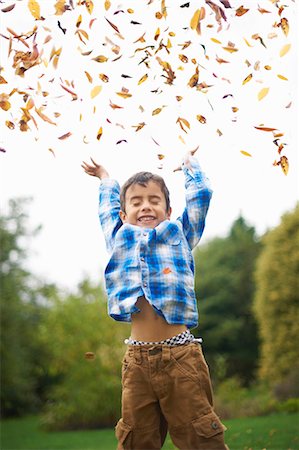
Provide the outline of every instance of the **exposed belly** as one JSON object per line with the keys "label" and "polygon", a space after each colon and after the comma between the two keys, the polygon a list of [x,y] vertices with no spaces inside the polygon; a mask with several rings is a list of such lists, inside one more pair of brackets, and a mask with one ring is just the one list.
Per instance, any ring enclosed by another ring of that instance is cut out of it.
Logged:
{"label": "exposed belly", "polygon": [[164,318],[158,315],[149,303],[144,297],[139,297],[136,303],[136,305],[141,311],[132,315],[132,319],[131,338],[136,340],[149,341],[157,341],[164,340],[180,333],[181,333],[187,329],[186,325],[168,324],[164,319]]}

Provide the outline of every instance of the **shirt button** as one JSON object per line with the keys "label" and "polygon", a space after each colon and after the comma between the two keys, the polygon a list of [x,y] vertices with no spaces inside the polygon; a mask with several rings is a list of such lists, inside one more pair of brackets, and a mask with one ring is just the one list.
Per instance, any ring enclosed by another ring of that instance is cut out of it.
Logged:
{"label": "shirt button", "polygon": [[218,423],[216,422],[212,422],[211,426],[214,430],[218,429]]}
{"label": "shirt button", "polygon": [[145,258],[144,257],[139,258],[142,259],[140,260],[144,262],[145,260]]}
{"label": "shirt button", "polygon": [[145,287],[147,287],[147,282],[144,282],[143,285]]}
{"label": "shirt button", "polygon": [[143,232],[143,236],[147,236],[147,233],[145,232]]}

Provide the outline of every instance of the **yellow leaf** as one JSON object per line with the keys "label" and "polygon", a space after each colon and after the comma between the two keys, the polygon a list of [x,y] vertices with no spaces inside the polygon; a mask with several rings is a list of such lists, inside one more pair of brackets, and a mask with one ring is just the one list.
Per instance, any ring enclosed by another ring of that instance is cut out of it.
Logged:
{"label": "yellow leaf", "polygon": [[239,50],[234,47],[230,46],[227,47],[222,47],[223,49],[231,53],[236,52]]}
{"label": "yellow leaf", "polygon": [[200,9],[198,9],[198,11],[197,9],[191,19],[190,24],[191,29],[195,30],[198,24],[200,15]]}
{"label": "yellow leaf", "polygon": [[252,78],[252,74],[249,74],[243,81],[242,83],[243,85],[250,81]]}
{"label": "yellow leaf", "polygon": [[98,85],[96,86],[94,86],[93,89],[92,89],[90,94],[91,98],[95,98],[101,91],[102,90],[102,86]]}
{"label": "yellow leaf", "polygon": [[127,98],[131,97],[133,95],[127,92],[116,92],[117,95],[121,96],[121,97],[126,99]]}
{"label": "yellow leaf", "polygon": [[282,170],[285,175],[287,175],[289,168],[288,158],[285,156],[281,156],[280,161]]}
{"label": "yellow leaf", "polygon": [[111,7],[111,2],[109,0],[105,0],[104,7],[105,5],[105,9],[106,11],[110,9],[109,8]]}
{"label": "yellow leaf", "polygon": [[188,57],[186,55],[180,54],[178,55],[180,60],[184,63],[188,63]]}
{"label": "yellow leaf", "polygon": [[85,5],[89,14],[92,14],[93,8],[94,7],[93,2],[92,0],[85,0]]}
{"label": "yellow leaf", "polygon": [[39,3],[35,0],[28,0],[28,7],[33,17],[37,20],[41,19],[40,12],[40,7]]}
{"label": "yellow leaf", "polygon": [[281,27],[286,37],[287,36],[288,36],[289,31],[289,27],[288,20],[286,18],[282,18],[281,21]]}
{"label": "yellow leaf", "polygon": [[219,40],[215,38],[211,38],[211,41],[218,44],[221,44],[221,40],[220,42]]}
{"label": "yellow leaf", "polygon": [[240,151],[243,155],[251,157],[252,155],[249,153],[243,150],[240,150]]}
{"label": "yellow leaf", "polygon": [[134,12],[134,10],[130,8],[128,8],[127,11],[129,14],[133,14]]}
{"label": "yellow leaf", "polygon": [[66,0],[59,0],[55,3],[54,8],[55,6],[55,15],[62,15],[65,11],[65,6]]}
{"label": "yellow leaf", "polygon": [[266,65],[264,66],[265,70],[270,70],[273,68],[269,65]]}
{"label": "yellow leaf", "polygon": [[268,93],[269,92],[269,88],[263,88],[263,90],[262,88],[258,94],[258,100],[262,100]]}
{"label": "yellow leaf", "polygon": [[278,74],[277,77],[283,80],[286,80],[287,82],[288,78],[287,78],[282,75]]}
{"label": "yellow leaf", "polygon": [[156,40],[159,38],[160,34],[160,28],[158,27],[155,33],[154,40],[158,41]]}
{"label": "yellow leaf", "polygon": [[101,73],[100,72],[99,77],[102,81],[106,83],[109,82],[109,77],[105,74]]}
{"label": "yellow leaf", "polygon": [[280,57],[283,57],[290,49],[291,48],[291,44],[288,44],[284,45],[280,51]]}
{"label": "yellow leaf", "polygon": [[170,39],[168,37],[166,48],[167,46],[167,49],[171,48],[172,46]]}
{"label": "yellow leaf", "polygon": [[206,118],[205,117],[201,115],[197,115],[196,117],[199,122],[203,124],[207,123],[206,122]]}
{"label": "yellow leaf", "polygon": [[253,47],[248,41],[245,37],[244,40],[248,47]]}
{"label": "yellow leaf", "polygon": [[103,63],[109,60],[108,59],[107,57],[103,55],[100,55],[94,58],[91,59],[95,61],[97,62],[102,63]]}
{"label": "yellow leaf", "polygon": [[156,108],[156,109],[152,111],[152,115],[158,115],[162,110],[162,108]]}
{"label": "yellow leaf", "polygon": [[79,28],[82,22],[82,16],[81,13],[78,17],[76,24],[76,27]]}
{"label": "yellow leaf", "polygon": [[148,74],[146,74],[142,76],[138,82],[138,86],[139,85],[146,81],[148,77]]}
{"label": "yellow leaf", "polygon": [[101,136],[102,138],[103,131],[102,127],[100,127],[97,134],[97,140],[100,140]]}
{"label": "yellow leaf", "polygon": [[179,137],[180,141],[184,144],[186,144],[186,143],[182,136],[180,134]]}
{"label": "yellow leaf", "polygon": [[92,83],[93,82],[93,78],[92,77],[86,70],[85,73],[85,74],[89,82]]}

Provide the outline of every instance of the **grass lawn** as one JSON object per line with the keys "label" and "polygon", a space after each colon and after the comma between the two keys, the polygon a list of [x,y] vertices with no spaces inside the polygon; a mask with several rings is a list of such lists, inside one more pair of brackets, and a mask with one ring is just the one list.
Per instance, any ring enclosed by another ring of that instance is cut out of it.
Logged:
{"label": "grass lawn", "polygon": [[[5,420],[1,422],[1,450],[59,450],[57,449],[73,450],[77,449],[84,450],[116,450],[116,442],[113,430],[109,429],[88,431],[46,432],[40,429],[38,417],[29,417],[24,419],[15,419]],[[228,420],[224,422],[228,429],[226,433],[226,442],[231,450],[294,450],[299,449],[299,414],[274,414],[270,416]],[[174,450],[175,448],[171,443],[169,437],[162,450]]]}

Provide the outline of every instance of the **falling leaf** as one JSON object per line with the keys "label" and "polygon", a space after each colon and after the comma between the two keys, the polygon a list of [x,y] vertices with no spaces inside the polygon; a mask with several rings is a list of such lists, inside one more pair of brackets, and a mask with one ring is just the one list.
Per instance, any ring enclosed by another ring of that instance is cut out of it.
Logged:
{"label": "falling leaf", "polygon": [[211,41],[218,44],[221,44],[221,40],[220,42],[219,40],[215,38],[211,38]]}
{"label": "falling leaf", "polygon": [[86,360],[94,360],[95,358],[95,354],[92,352],[86,352],[84,356]]}
{"label": "falling leaf", "polygon": [[35,108],[35,111],[39,116],[40,117],[46,122],[47,122],[53,125],[58,125],[54,122],[47,116],[43,113],[41,108]]}
{"label": "falling leaf", "polygon": [[128,93],[130,92],[120,91],[122,92],[117,92],[115,93],[125,99],[132,97],[132,94]]}
{"label": "falling leaf", "polygon": [[102,90],[102,86],[98,85],[96,86],[94,86],[91,91],[90,94],[90,96],[92,99],[96,97],[101,91]]}
{"label": "falling leaf", "polygon": [[134,125],[131,127],[136,128],[135,131],[136,132],[140,130],[146,125],[145,122],[142,122],[137,125]]}
{"label": "falling leaf", "polygon": [[269,132],[274,131],[277,129],[275,128],[266,127],[260,126],[255,126],[253,127],[259,130]]}
{"label": "falling leaf", "polygon": [[50,151],[55,158],[56,156],[54,150],[52,148],[48,148],[49,152]]}
{"label": "falling leaf", "polygon": [[7,82],[4,77],[0,75],[0,84],[7,84]]}
{"label": "falling leaf", "polygon": [[280,164],[283,172],[286,176],[288,174],[289,166],[288,158],[285,156],[281,156],[280,160]]}
{"label": "falling leaf", "polygon": [[0,94],[0,106],[4,111],[8,111],[11,107],[11,103],[8,101],[9,95],[4,93]]}
{"label": "falling leaf", "polygon": [[76,24],[76,27],[79,28],[82,22],[82,16],[81,13],[78,17]]}
{"label": "falling leaf", "polygon": [[161,160],[165,158],[165,155],[161,154],[157,154],[158,159]]}
{"label": "falling leaf", "polygon": [[129,142],[125,139],[123,139],[118,141],[117,140],[116,145],[117,145],[124,142],[125,143]]}
{"label": "falling leaf", "polygon": [[72,95],[72,98],[74,101],[78,99],[78,97],[76,93],[71,90],[67,87],[62,85],[60,85],[63,89]]}
{"label": "falling leaf", "polygon": [[110,9],[111,5],[111,4],[110,0],[105,0],[104,6],[106,11]]}
{"label": "falling leaf", "polygon": [[15,124],[12,122],[8,120],[6,122],[5,120],[5,125],[10,129],[12,130],[15,129]]}
{"label": "falling leaf", "polygon": [[272,70],[272,67],[268,65],[266,65],[264,66],[265,70]]}
{"label": "falling leaf", "polygon": [[156,40],[157,41],[160,35],[160,28],[158,27],[155,33],[154,40]]}
{"label": "falling leaf", "polygon": [[280,57],[283,57],[290,49],[291,48],[291,44],[288,44],[284,45],[280,51]]}
{"label": "falling leaf", "polygon": [[91,0],[85,0],[85,5],[87,10],[89,14],[92,14],[94,6],[93,1]]}
{"label": "falling leaf", "polygon": [[146,74],[142,76],[138,82],[138,86],[139,85],[146,81],[148,77],[148,74]]}
{"label": "falling leaf", "polygon": [[105,17],[106,20],[113,29],[118,33],[120,33],[118,27],[110,21]]}
{"label": "falling leaf", "polygon": [[188,82],[188,86],[192,87],[190,88],[197,86],[199,78],[199,70],[197,65],[195,72],[189,80]]}
{"label": "falling leaf", "polygon": [[158,107],[160,108],[156,108],[156,109],[152,111],[152,115],[155,116],[153,115],[158,115],[162,110],[164,108]]}
{"label": "falling leaf", "polygon": [[180,101],[184,98],[181,96],[176,96],[176,100],[179,101]]}
{"label": "falling leaf", "polygon": [[237,8],[236,12],[236,16],[241,16],[248,12],[250,10],[245,8],[244,9],[243,5],[241,6],[238,8]]}
{"label": "falling leaf", "polygon": [[168,267],[167,267],[163,269],[163,274],[167,275],[168,274],[169,274],[173,271]]}
{"label": "falling leaf", "polygon": [[105,74],[101,73],[100,72],[99,77],[104,83],[108,83],[109,81],[109,77]]}
{"label": "falling leaf", "polygon": [[186,119],[179,117],[178,117],[177,121],[176,121],[184,132],[187,133],[187,132],[184,127],[185,125],[189,130],[190,128],[190,124]]}
{"label": "falling leaf", "polygon": [[68,132],[64,134],[59,137],[58,138],[58,139],[63,140],[64,140],[70,137],[72,134],[71,132]]}
{"label": "falling leaf", "polygon": [[251,74],[249,74],[243,81],[242,83],[243,85],[247,83],[251,80],[253,75]]}
{"label": "falling leaf", "polygon": [[222,131],[219,129],[216,130],[219,136],[219,137],[223,135]]}
{"label": "falling leaf", "polygon": [[36,20],[40,20],[41,19],[40,12],[40,7],[39,3],[35,0],[28,0],[28,7],[32,15]]}
{"label": "falling leaf", "polygon": [[247,46],[249,47],[253,47],[248,41],[245,37],[244,40]]}
{"label": "falling leaf", "polygon": [[102,63],[103,63],[109,60],[108,59],[107,57],[103,55],[100,55],[94,58],[91,59],[95,61],[97,62]]}
{"label": "falling leaf", "polygon": [[201,33],[201,28],[200,21],[204,19],[205,17],[205,8],[203,7],[197,10],[196,10],[191,19],[190,24],[190,28],[194,30],[200,35]]}
{"label": "falling leaf", "polygon": [[282,80],[289,81],[287,80],[289,79],[284,76],[280,74],[276,74],[278,75],[276,76]]}
{"label": "falling leaf", "polygon": [[15,3],[13,4],[8,6],[1,9],[1,11],[5,13],[5,12],[9,12],[14,9],[15,5]]}
{"label": "falling leaf", "polygon": [[224,63],[228,63],[230,62],[221,58],[219,58],[216,54],[216,61],[220,64]]}
{"label": "falling leaf", "polygon": [[133,14],[134,12],[134,10],[130,8],[128,8],[127,11],[129,14]]}
{"label": "falling leaf", "polygon": [[258,11],[262,14],[266,13],[270,13],[270,11],[264,9],[259,6],[258,7]]}
{"label": "falling leaf", "polygon": [[180,60],[184,63],[188,63],[188,57],[186,55],[180,54],[178,55]]}
{"label": "falling leaf", "polygon": [[102,136],[103,132],[103,128],[101,127],[100,127],[97,133],[97,140],[100,140]]}
{"label": "falling leaf", "polygon": [[197,115],[196,117],[199,122],[203,124],[207,123],[206,122],[206,118],[205,117],[201,115]]}
{"label": "falling leaf", "polygon": [[110,102],[109,106],[113,109],[123,109],[123,107],[115,104],[111,102],[111,99]]}
{"label": "falling leaf", "polygon": [[55,15],[61,15],[65,12],[66,8],[66,4],[65,6],[66,0],[59,0],[55,3],[54,8],[55,6]]}
{"label": "falling leaf", "polygon": [[289,24],[287,19],[286,18],[282,18],[280,24],[281,22],[281,27],[286,37],[287,35],[288,37],[289,29]]}
{"label": "falling leaf", "polygon": [[252,155],[246,151],[242,150],[240,150],[241,153],[246,156],[251,157],[252,157]]}
{"label": "falling leaf", "polygon": [[284,108],[290,108],[292,104],[292,100],[291,102]]}
{"label": "falling leaf", "polygon": [[262,100],[268,93],[269,92],[269,88],[263,88],[263,90],[262,88],[258,94],[258,100]]}
{"label": "falling leaf", "polygon": [[84,72],[89,82],[92,83],[93,81],[93,79],[91,75],[86,71]]}
{"label": "falling leaf", "polygon": [[229,42],[227,46],[225,47],[221,47],[225,50],[231,53],[237,52],[238,50],[239,49],[235,48],[235,44],[234,44],[230,42]]}

